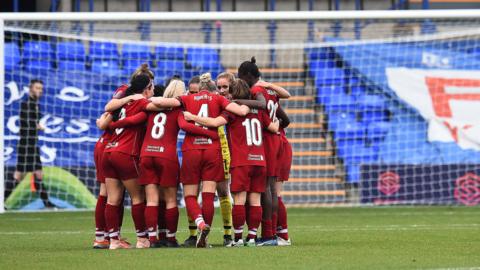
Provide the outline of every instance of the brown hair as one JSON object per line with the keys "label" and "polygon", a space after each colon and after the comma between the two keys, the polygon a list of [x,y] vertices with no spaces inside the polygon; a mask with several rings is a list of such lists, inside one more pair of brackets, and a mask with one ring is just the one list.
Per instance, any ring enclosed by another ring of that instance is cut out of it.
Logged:
{"label": "brown hair", "polygon": [[212,92],[216,91],[216,86],[214,82],[212,81],[210,73],[205,73],[201,75],[200,76],[199,90],[206,90],[210,92]]}
{"label": "brown hair", "polygon": [[247,82],[243,80],[238,78],[237,80],[236,78],[230,89],[230,93],[234,99],[250,99],[250,88]]}
{"label": "brown hair", "polygon": [[131,81],[137,76],[142,74],[147,76],[151,79],[153,80],[154,78],[154,74],[150,69],[148,64],[147,63],[143,63],[142,65],[133,72],[130,79]]}
{"label": "brown hair", "polygon": [[234,83],[235,79],[235,75],[233,73],[227,72],[222,72],[224,73],[220,73],[217,77],[217,82],[220,78],[224,78],[228,80],[230,86]]}

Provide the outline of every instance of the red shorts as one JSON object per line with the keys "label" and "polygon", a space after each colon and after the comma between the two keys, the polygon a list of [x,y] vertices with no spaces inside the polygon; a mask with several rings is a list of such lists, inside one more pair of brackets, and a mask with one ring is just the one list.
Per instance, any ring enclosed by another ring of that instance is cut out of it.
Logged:
{"label": "red shorts", "polygon": [[131,179],[138,178],[139,174],[138,162],[138,158],[121,152],[104,152],[102,159],[103,171],[105,178],[112,178],[122,180],[127,180]]}
{"label": "red shorts", "polygon": [[102,158],[103,156],[106,143],[97,142],[94,149],[94,159],[96,170],[96,172],[97,182],[101,183],[105,183],[105,178],[103,170]]}
{"label": "red shorts", "polygon": [[271,177],[278,176],[277,168],[279,164],[278,164],[280,157],[281,140],[280,136],[275,134],[276,135],[268,135],[264,137],[265,152],[266,158],[266,163],[267,177]]}
{"label": "red shorts", "polygon": [[230,186],[231,192],[240,192],[244,191],[249,192],[254,192],[261,193],[265,192],[266,186],[266,167],[260,166],[240,166],[236,167],[232,167],[230,171],[231,173],[231,184]]}
{"label": "red shorts", "polygon": [[281,141],[282,145],[280,153],[280,157],[279,162],[280,166],[277,167],[277,176],[278,174],[277,182],[279,182],[288,181],[290,173],[292,161],[292,147],[290,143],[286,139],[282,139]]}
{"label": "red shorts", "polygon": [[149,156],[145,157],[141,157],[140,162],[140,175],[138,181],[140,185],[154,184],[158,184],[162,187],[177,187],[178,183],[179,169],[179,163],[171,160],[159,157],[154,157]]}
{"label": "red shorts", "polygon": [[211,181],[220,182],[225,180],[222,155],[220,149],[206,149],[202,150],[191,150],[183,152],[182,167],[181,165],[180,177],[182,184],[198,184],[202,181],[206,180]]}

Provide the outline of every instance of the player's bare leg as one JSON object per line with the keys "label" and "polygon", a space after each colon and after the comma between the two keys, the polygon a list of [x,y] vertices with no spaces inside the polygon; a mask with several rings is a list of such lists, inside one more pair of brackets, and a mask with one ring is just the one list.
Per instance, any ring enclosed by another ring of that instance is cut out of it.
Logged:
{"label": "player's bare leg", "polygon": [[275,177],[267,177],[267,182],[265,192],[261,195],[262,215],[262,241],[260,241],[258,245],[275,245],[272,229],[272,225],[273,199],[274,189],[274,185]]}

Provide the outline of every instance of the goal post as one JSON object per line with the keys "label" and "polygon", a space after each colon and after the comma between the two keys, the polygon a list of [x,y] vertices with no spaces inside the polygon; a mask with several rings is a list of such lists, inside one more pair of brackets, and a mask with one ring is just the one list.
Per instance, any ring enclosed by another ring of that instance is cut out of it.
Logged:
{"label": "goal post", "polygon": [[0,159],[0,210],[42,210],[42,202],[31,186],[28,174],[19,184],[12,180],[17,160],[20,123],[19,116],[21,105],[29,96],[28,84],[31,79],[44,80],[44,95],[39,99],[40,123],[47,128],[39,133],[39,146],[46,188],[55,205],[65,209],[93,208],[98,191],[93,160],[93,147],[100,133],[94,124],[115,89],[128,81],[130,74],[142,63],[148,63],[155,72],[155,84],[163,84],[174,75],[179,75],[186,83],[194,76],[208,71],[215,77],[224,70],[236,73],[239,64],[255,56],[264,80],[286,88],[292,94],[292,98],[279,102],[292,121],[286,132],[293,149],[290,179],[284,184],[283,199],[289,206],[307,206],[420,204],[477,205],[480,201],[480,129],[474,116],[480,112],[480,10],[414,10],[402,11],[274,12],[78,13],[0,13],[0,131],[2,155]]}

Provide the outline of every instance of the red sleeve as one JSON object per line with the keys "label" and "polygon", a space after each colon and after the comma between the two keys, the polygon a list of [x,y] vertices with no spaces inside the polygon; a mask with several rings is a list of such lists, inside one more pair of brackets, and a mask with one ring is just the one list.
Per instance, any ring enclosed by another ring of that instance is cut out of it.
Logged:
{"label": "red sleeve", "polygon": [[226,123],[230,123],[234,121],[236,117],[234,114],[227,111],[221,111],[223,112],[219,115],[222,117],[228,122]]}
{"label": "red sleeve", "polygon": [[196,135],[206,136],[210,138],[215,140],[219,138],[218,134],[219,133],[196,125],[192,123],[187,122],[184,117],[183,113],[180,113],[177,119],[178,124],[180,128],[188,133]]}
{"label": "red sleeve", "polygon": [[128,85],[124,84],[122,85],[115,90],[117,91],[115,91],[113,96],[112,99],[120,99],[126,96],[125,95],[125,94],[128,87]]}
{"label": "red sleeve", "polygon": [[184,110],[186,110],[185,106],[186,98],[188,96],[179,96],[175,98],[180,102],[181,105],[179,106]]}
{"label": "red sleeve", "polygon": [[258,115],[259,117],[259,119],[264,126],[265,129],[269,128],[268,127],[272,122],[272,121],[269,116],[266,112],[265,110],[260,110]]}
{"label": "red sleeve", "polygon": [[109,129],[124,128],[122,127],[137,125],[145,122],[146,121],[148,117],[147,113],[146,113],[142,111],[132,116],[127,117],[121,120],[119,120],[115,122],[111,122],[108,127]]}
{"label": "red sleeve", "polygon": [[220,105],[223,110],[225,110],[225,109],[231,102],[229,100],[222,96],[218,95],[217,95]]}
{"label": "red sleeve", "polygon": [[140,99],[139,102],[139,109],[143,111],[147,111],[146,110],[147,105],[152,101],[150,101],[146,99]]}
{"label": "red sleeve", "polygon": [[254,99],[259,93],[262,94],[264,90],[265,89],[259,86],[253,86],[251,89],[251,94]]}

